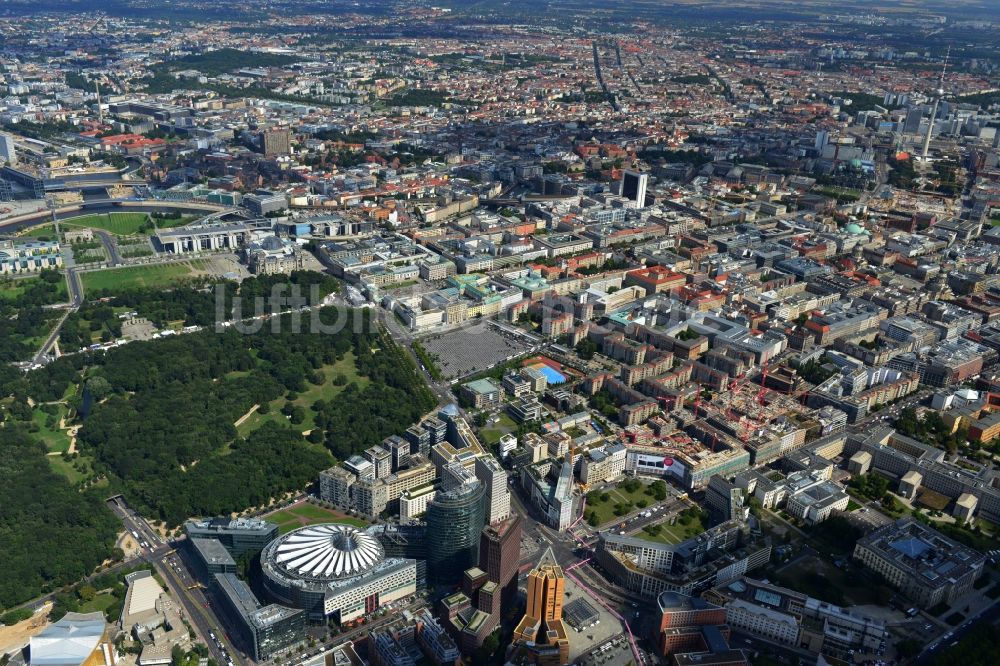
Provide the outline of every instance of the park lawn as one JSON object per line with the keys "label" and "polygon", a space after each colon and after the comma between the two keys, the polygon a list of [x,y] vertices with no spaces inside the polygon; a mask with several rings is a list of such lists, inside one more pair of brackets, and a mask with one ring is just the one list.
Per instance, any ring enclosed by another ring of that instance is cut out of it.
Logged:
{"label": "park lawn", "polygon": [[79,388],[78,384],[74,382],[70,382],[61,398],[61,401],[67,401],[76,395]]}
{"label": "park lawn", "polygon": [[613,520],[618,520],[620,517],[614,515],[615,504],[614,500],[597,504],[588,502],[586,512],[588,516],[592,511],[597,517],[598,521],[598,525],[603,525]]}
{"label": "park lawn", "polygon": [[55,415],[56,425],[52,428],[48,428],[46,425],[49,415],[39,408],[35,408],[33,415],[33,422],[38,426],[38,430],[35,434],[38,438],[42,440],[50,452],[56,452],[61,453],[67,451],[70,445],[70,438],[66,431],[59,429],[58,424],[60,418],[64,417],[66,413],[66,406],[60,403],[58,406],[59,412]]}
{"label": "park lawn", "polygon": [[199,260],[190,262],[128,267],[85,272],[80,273],[81,280],[86,293],[100,290],[119,291],[148,287],[167,287],[193,277],[203,267],[203,262]]}
{"label": "park lawn", "polygon": [[306,519],[320,521],[325,520],[329,520],[331,515],[338,518],[348,518],[337,512],[311,504],[306,503],[289,509],[291,513]]}
{"label": "park lawn", "polygon": [[516,423],[506,412],[502,412],[499,416],[499,420],[495,423],[481,431],[482,440],[488,445],[492,445],[497,443],[503,435],[516,431],[517,427]]}
{"label": "park lawn", "polygon": [[653,502],[653,498],[645,492],[649,484],[643,484],[638,489],[633,492],[629,492],[620,486],[608,491],[611,496],[611,501],[623,501],[634,505],[640,500],[646,500],[648,504]]}
{"label": "park lawn", "polygon": [[604,491],[610,496],[608,501],[595,503],[588,499],[586,508],[586,512],[594,511],[602,525],[610,521],[624,518],[624,516],[615,516],[615,505],[620,503],[628,506],[627,513],[639,508],[637,502],[645,501],[647,507],[655,503],[655,498],[651,495],[647,495],[645,492],[649,484],[642,484],[635,492],[629,492],[620,486]]}
{"label": "park lawn", "polygon": [[140,233],[139,229],[145,225],[148,226],[149,216],[145,213],[106,213],[102,214],[93,214],[60,220],[60,227],[92,228],[105,230],[116,235],[128,236]]}
{"label": "park lawn", "polygon": [[973,529],[978,528],[982,535],[986,537],[996,539],[998,536],[998,526],[985,519],[975,517],[972,524]]}
{"label": "park lawn", "polygon": [[103,612],[117,601],[116,597],[111,594],[98,594],[91,600],[81,604],[78,612],[82,613],[99,612]]}
{"label": "park lawn", "polygon": [[64,279],[57,283],[56,282],[58,297],[58,302],[65,302],[69,301],[69,293],[67,283],[64,275]]}
{"label": "park lawn", "polygon": [[363,520],[346,515],[338,511],[306,503],[300,505],[286,508],[262,517],[270,522],[277,523],[282,534],[307,525],[319,523],[335,523],[346,524],[361,528],[368,527],[368,523]]}
{"label": "park lawn", "polygon": [[4,280],[0,282],[0,300],[12,300],[20,296],[24,290],[23,285],[18,284],[23,280]]}
{"label": "park lawn", "polygon": [[[321,368],[325,380],[318,386],[308,383],[306,390],[300,393],[292,403],[303,408],[305,417],[301,424],[291,424],[289,420],[281,411],[286,401],[283,396],[269,403],[267,414],[256,412],[237,428],[239,435],[245,436],[268,421],[303,432],[311,429],[315,426],[312,405],[319,400],[330,401],[352,382],[363,388],[371,381],[358,373],[353,351],[348,351],[341,360]],[[347,381],[343,386],[334,385],[333,380],[342,373]]]}
{"label": "park lawn", "polygon": [[87,345],[94,343],[98,343],[102,342],[101,338],[102,334],[105,330],[108,330],[106,325],[96,330],[91,330],[90,326],[91,322],[87,319],[81,317],[79,323],[80,331],[84,338],[84,344]]}
{"label": "park lawn", "polygon": [[165,229],[185,226],[200,219],[205,216],[199,215],[183,215],[178,218],[152,218],[152,220],[158,229]]}
{"label": "park lawn", "polygon": [[[63,475],[71,484],[76,485],[82,482],[89,474],[92,470],[90,459],[79,455],[76,459],[69,461],[65,461],[61,455],[54,456],[47,456],[47,459],[52,466],[53,470]],[[74,467],[74,463],[78,463],[86,470],[88,470],[87,474],[81,472]]]}
{"label": "park lawn", "polygon": [[289,520],[277,523],[279,530],[279,534],[285,534],[289,532],[302,526],[302,523],[297,519],[289,519]]}
{"label": "park lawn", "polygon": [[660,533],[654,536],[642,529],[634,533],[633,536],[649,541],[663,543],[673,545],[681,543],[705,531],[705,528],[699,519],[692,519],[687,525],[683,525],[679,520],[673,525],[670,525],[668,521],[660,523]]}
{"label": "park lawn", "polygon": [[20,278],[18,279],[6,279],[0,280],[0,300],[12,300],[21,296],[25,290],[25,286],[34,278]]}
{"label": "park lawn", "polygon": [[43,238],[52,240],[56,237],[54,225],[50,224],[44,224],[44,225],[33,227],[18,234],[19,237],[24,238]]}
{"label": "park lawn", "polygon": [[[22,295],[26,287],[32,284],[41,277],[37,275],[27,277],[21,277],[16,279],[8,278],[0,280],[0,300],[9,300],[14,299]],[[57,291],[57,297],[52,300],[51,304],[68,301],[68,292],[65,279],[56,283]]]}

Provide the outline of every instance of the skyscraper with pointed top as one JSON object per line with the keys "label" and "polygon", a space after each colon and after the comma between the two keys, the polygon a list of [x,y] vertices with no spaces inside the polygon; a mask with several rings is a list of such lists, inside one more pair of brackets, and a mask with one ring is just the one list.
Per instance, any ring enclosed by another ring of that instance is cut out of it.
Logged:
{"label": "skyscraper with pointed top", "polygon": [[527,581],[527,605],[525,614],[513,632],[510,660],[516,663],[558,666],[569,662],[569,642],[562,618],[565,589],[565,576],[550,547],[546,551],[536,567],[529,573]]}

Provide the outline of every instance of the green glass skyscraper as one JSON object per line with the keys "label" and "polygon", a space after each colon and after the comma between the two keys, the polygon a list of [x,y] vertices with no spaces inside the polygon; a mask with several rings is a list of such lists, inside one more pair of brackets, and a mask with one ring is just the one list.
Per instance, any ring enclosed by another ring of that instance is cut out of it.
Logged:
{"label": "green glass skyscraper", "polygon": [[432,581],[440,583],[456,582],[467,568],[477,565],[480,535],[485,523],[485,487],[473,477],[446,489],[442,489],[429,504],[426,512],[427,530],[427,549],[428,575]]}

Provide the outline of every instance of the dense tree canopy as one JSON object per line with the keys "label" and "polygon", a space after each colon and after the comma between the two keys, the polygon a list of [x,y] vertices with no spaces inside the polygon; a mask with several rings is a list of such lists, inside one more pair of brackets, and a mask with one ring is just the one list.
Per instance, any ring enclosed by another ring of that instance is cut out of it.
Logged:
{"label": "dense tree canopy", "polygon": [[325,431],[327,445],[336,457],[342,458],[361,451],[393,434],[400,434],[403,429],[417,420],[435,405],[435,399],[422,381],[409,357],[386,336],[382,336],[378,351],[372,350],[368,340],[360,340],[356,350],[358,367],[370,378],[370,382],[363,390],[353,383],[348,385],[335,402],[318,405],[316,424]]}
{"label": "dense tree canopy", "polygon": [[55,587],[72,583],[87,575],[111,553],[120,524],[104,504],[97,491],[79,492],[63,477],[54,472],[46,459],[46,448],[22,431],[9,425],[0,429],[0,529],[0,559],[5,570],[0,579],[0,608],[7,608]]}
{"label": "dense tree canopy", "polygon": [[96,376],[106,381],[109,397],[92,405],[78,434],[81,453],[94,457],[95,465],[142,511],[175,524],[191,515],[238,510],[262,503],[275,494],[303,486],[334,461],[327,452],[306,441],[295,426],[303,420],[302,408],[289,407],[290,421],[251,434],[245,441],[239,439],[234,423],[255,405],[265,405],[285,394],[303,392],[311,382],[324,381],[319,369],[343,359],[352,350],[358,375],[368,378],[363,389],[355,381],[345,386],[333,401],[316,401],[316,425],[331,452],[339,458],[371,446],[392,434],[398,434],[436,404],[408,357],[387,337],[376,331],[365,313],[356,332],[351,325],[333,334],[311,334],[308,313],[299,332],[294,331],[289,317],[281,321],[280,332],[272,332],[269,326],[250,336],[231,328],[220,334],[212,330],[154,341],[134,343],[94,356],[88,390]]}
{"label": "dense tree canopy", "polygon": [[[239,283],[224,281],[198,288],[159,289],[155,288],[132,288],[124,290],[100,290],[87,296],[100,298],[86,303],[76,312],[70,314],[60,332],[60,342],[66,349],[78,349],[88,346],[96,338],[106,341],[122,337],[122,322],[117,313],[124,307],[147,319],[158,328],[167,328],[177,323],[207,327],[236,318],[244,318],[267,312],[284,311],[301,304],[318,305],[328,295],[339,290],[339,281],[334,277],[314,271],[296,271],[289,275],[256,276]],[[261,307],[256,309],[257,299],[261,299]],[[272,302],[272,293],[280,299]]]}
{"label": "dense tree canopy", "polygon": [[145,475],[142,484],[127,484],[134,493],[142,493],[143,503],[157,507],[160,515],[169,523],[175,524],[190,516],[223,514],[265,504],[268,500],[291,489],[302,488],[316,479],[317,472],[333,464],[329,454],[320,448],[310,445],[296,432],[273,423],[266,423],[245,438],[235,440],[224,455],[211,455],[185,472],[176,470],[160,475]]}
{"label": "dense tree canopy", "polygon": [[0,286],[0,361],[4,363],[26,359],[37,350],[38,343],[33,342],[48,332],[53,321],[59,316],[59,312],[43,307],[66,300],[64,277],[56,271],[44,270],[36,277],[23,278],[16,280],[5,280]]}
{"label": "dense tree canopy", "polygon": [[[190,516],[219,514],[259,506],[288,491],[303,489],[338,458],[371,446],[392,434],[399,434],[437,404],[408,355],[373,321],[368,310],[348,311],[350,324],[332,332],[312,332],[313,317],[328,325],[345,314],[329,308],[302,314],[299,328],[290,315],[270,320],[255,333],[242,333],[232,326],[219,333],[212,326],[197,332],[64,357],[28,374],[0,365],[0,386],[11,421],[30,422],[34,404],[65,399],[80,425],[76,448],[101,480],[100,488],[82,492],[52,470],[43,446],[12,426],[0,428],[0,508],[0,556],[11,574],[0,577],[0,609],[80,578],[113,552],[114,536],[121,526],[101,500],[119,491],[145,516],[176,525]],[[238,433],[235,423],[258,404],[264,417]],[[314,415],[315,426],[308,440],[302,435],[305,414]],[[269,291],[266,281],[251,286],[249,293]],[[304,405],[290,403],[301,395],[314,396]],[[275,415],[287,402],[289,419]],[[353,361],[350,379],[343,364]]]}
{"label": "dense tree canopy", "polygon": [[901,433],[923,442],[954,453],[958,447],[966,443],[969,429],[965,426],[960,426],[953,431],[944,421],[939,413],[934,411],[926,412],[921,419],[913,408],[905,408],[901,413],[895,424],[896,429]]}

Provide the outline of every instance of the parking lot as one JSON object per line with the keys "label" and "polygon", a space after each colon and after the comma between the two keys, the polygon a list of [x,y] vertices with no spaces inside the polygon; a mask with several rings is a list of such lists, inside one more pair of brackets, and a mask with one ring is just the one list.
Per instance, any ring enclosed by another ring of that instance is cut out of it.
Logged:
{"label": "parking lot", "polygon": [[894,522],[893,519],[887,516],[878,510],[880,506],[875,502],[869,502],[867,505],[850,514],[860,522],[865,524],[867,531],[874,530]]}
{"label": "parking lot", "polygon": [[581,666],[623,666],[635,662],[634,656],[630,648],[627,638],[622,634],[596,646],[585,654],[581,655],[575,663]]}
{"label": "parking lot", "polygon": [[531,347],[523,338],[501,331],[489,324],[483,322],[446,333],[430,336],[420,341],[421,345],[432,355],[443,376],[449,379],[456,379],[488,369],[529,351]]}

